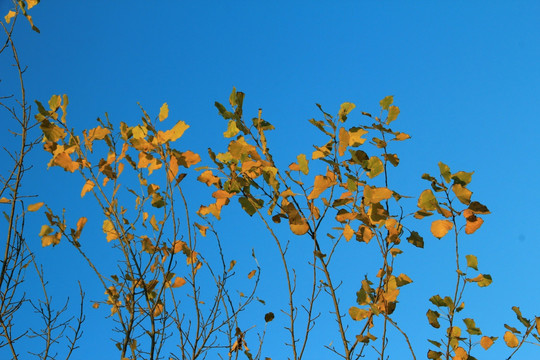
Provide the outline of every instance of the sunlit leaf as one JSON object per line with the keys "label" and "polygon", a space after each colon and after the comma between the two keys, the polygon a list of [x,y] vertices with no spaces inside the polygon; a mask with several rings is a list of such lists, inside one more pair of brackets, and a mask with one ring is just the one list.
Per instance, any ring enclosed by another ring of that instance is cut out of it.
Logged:
{"label": "sunlit leaf", "polygon": [[213,175],[212,171],[210,170],[206,170],[196,179],[201,182],[206,184],[207,186],[216,185],[220,184],[220,180],[219,177]]}
{"label": "sunlit leaf", "polygon": [[467,266],[476,270],[478,270],[478,261],[476,256],[472,255],[466,255],[467,265]]}
{"label": "sunlit leaf", "polygon": [[373,156],[366,162],[366,166],[367,174],[369,178],[373,178],[377,176],[383,172],[384,170],[384,166],[382,161],[378,157],[374,156]]}
{"label": "sunlit leaf", "polygon": [[169,141],[173,142],[180,138],[183,134],[189,127],[184,121],[178,121],[175,126],[171,129],[164,132],[163,136],[164,142]]}
{"label": "sunlit leaf", "polygon": [[455,184],[459,184],[465,186],[471,182],[472,178],[473,172],[468,173],[463,171],[459,171],[451,176],[451,177],[454,181]]}
{"label": "sunlit leaf", "polygon": [[364,188],[364,199],[366,203],[367,204],[378,203],[383,200],[389,199],[392,195],[394,193],[390,190],[386,188],[382,187],[381,188],[371,187],[367,184]]}
{"label": "sunlit leaf", "polygon": [[343,231],[343,235],[348,242],[356,232],[351,228],[349,224],[347,224],[344,229]]}
{"label": "sunlit leaf", "polygon": [[6,23],[9,24],[12,18],[16,16],[16,12],[11,10],[10,10],[6,16],[4,18]]}
{"label": "sunlit leaf", "polygon": [[236,121],[232,120],[231,119],[228,123],[228,125],[227,129],[223,134],[224,137],[226,138],[230,138],[236,136],[239,132],[240,131],[237,126],[236,123]]}
{"label": "sunlit leaf", "polygon": [[441,176],[442,176],[446,183],[449,183],[451,179],[451,175],[450,168],[445,164],[441,162],[438,163],[438,164],[440,171]]}
{"label": "sunlit leaf", "polygon": [[119,237],[117,232],[114,227],[113,223],[108,219],[107,219],[103,221],[102,229],[105,234],[106,234],[106,238],[108,242],[112,240],[116,239]]}
{"label": "sunlit leaf", "polygon": [[65,138],[67,134],[66,133],[63,129],[47,120],[43,120],[40,124],[40,128],[42,131],[46,140],[54,142],[58,142],[60,139],[64,139]]}
{"label": "sunlit leaf", "polygon": [[400,287],[404,286],[413,282],[406,274],[401,273],[396,279],[396,283],[398,287]]}
{"label": "sunlit leaf", "polygon": [[482,218],[478,217],[469,209],[465,209],[462,214],[466,219],[465,233],[467,234],[471,234],[475,232],[476,230],[480,228],[483,223],[484,222]]}
{"label": "sunlit leaf", "polygon": [[162,121],[166,119],[167,119],[169,112],[168,104],[166,103],[165,103],[161,106],[159,114],[159,120]]}
{"label": "sunlit leaf", "polygon": [[389,106],[388,110],[388,114],[386,122],[386,124],[390,124],[392,121],[396,120],[400,112],[400,109],[396,106]]}
{"label": "sunlit leaf", "polygon": [[309,173],[308,162],[308,161],[305,154],[301,154],[297,156],[297,160],[299,168],[299,169],[302,173],[306,175]]}
{"label": "sunlit leaf", "polygon": [[394,133],[395,137],[393,140],[400,141],[406,140],[410,138],[410,135],[404,133],[396,132],[398,133]]}
{"label": "sunlit leaf", "polygon": [[27,207],[27,210],[30,212],[34,212],[39,210],[44,204],[44,202],[37,202],[39,203],[32,204]]}
{"label": "sunlit leaf", "polygon": [[428,211],[436,210],[438,206],[438,202],[433,193],[431,189],[427,189],[422,192],[418,200],[417,206],[422,209]]}
{"label": "sunlit leaf", "polygon": [[512,332],[508,331],[506,331],[503,338],[507,346],[511,348],[516,348],[519,344],[519,342],[517,338]]}
{"label": "sunlit leaf", "polygon": [[493,344],[494,342],[491,338],[487,336],[483,336],[480,341],[480,344],[484,350],[486,350],[490,348]]}
{"label": "sunlit leaf", "polygon": [[184,278],[180,277],[176,277],[172,285],[173,288],[177,288],[182,286],[186,284],[186,280]]}
{"label": "sunlit leaf", "polygon": [[447,220],[436,220],[432,222],[431,229],[432,234],[436,237],[440,239],[445,236],[448,232],[450,230],[453,228],[453,223]]}
{"label": "sunlit leaf", "polygon": [[476,282],[479,287],[484,287],[489,286],[492,282],[492,277],[488,274],[480,274],[474,278],[468,279],[467,280],[467,281],[472,282]]}
{"label": "sunlit leaf", "polygon": [[315,177],[313,189],[311,193],[309,195],[307,199],[310,200],[318,198],[327,188],[336,184],[335,178],[335,174],[331,173],[332,172],[327,172],[327,176],[318,175]]}
{"label": "sunlit leaf", "polygon": [[472,192],[466,188],[459,184],[454,184],[452,187],[452,191],[453,191],[460,202],[466,205],[469,205],[471,196],[472,196]]}
{"label": "sunlit leaf", "polygon": [[354,127],[349,129],[349,146],[354,147],[356,147],[362,145],[366,140],[367,139],[361,137],[369,132],[368,131],[358,127]]}
{"label": "sunlit leaf", "polygon": [[194,223],[194,224],[198,229],[201,234],[201,235],[205,237],[206,236],[206,232],[209,227],[208,226],[204,226],[197,223]]}
{"label": "sunlit leaf", "polygon": [[349,145],[349,132],[342,127],[339,132],[339,143],[338,150],[339,156],[343,156]]}
{"label": "sunlit leaf", "polygon": [[92,191],[95,185],[93,181],[91,180],[86,180],[86,182],[83,187],[81,191],[81,197],[85,197],[83,196],[86,195],[87,192]]}
{"label": "sunlit leaf", "polygon": [[66,152],[61,152],[52,159],[51,165],[56,165],[61,167],[66,171],[72,172],[72,173],[79,169],[80,163],[72,160],[70,156],[71,155]]}
{"label": "sunlit leaf", "polygon": [[388,95],[390,96],[387,96],[380,101],[380,105],[383,110],[388,110],[390,105],[393,103],[393,95]]}
{"label": "sunlit leaf", "polygon": [[342,103],[338,114],[340,121],[344,122],[347,118],[347,115],[356,107],[355,104],[349,102],[346,102]]}
{"label": "sunlit leaf", "polygon": [[254,278],[252,277],[256,274],[256,270],[253,270],[249,272],[247,276],[248,276],[248,279]]}
{"label": "sunlit leaf", "polygon": [[358,308],[354,306],[349,308],[349,314],[353,320],[360,321],[366,318],[370,315],[370,311]]}

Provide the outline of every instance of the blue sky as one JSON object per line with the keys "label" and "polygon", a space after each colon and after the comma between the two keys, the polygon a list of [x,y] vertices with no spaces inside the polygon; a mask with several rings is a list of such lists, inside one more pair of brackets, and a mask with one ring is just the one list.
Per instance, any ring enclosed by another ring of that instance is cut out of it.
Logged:
{"label": "blue sky", "polygon": [[[218,115],[213,101],[227,102],[232,86],[246,93],[245,113],[254,117],[261,106],[265,118],[278,128],[269,138],[282,164],[287,165],[300,153],[309,153],[318,136],[307,120],[320,115],[315,103],[321,103],[327,112],[336,113],[344,100],[356,103],[358,111],[377,112],[379,100],[391,94],[402,111],[394,128],[412,135],[412,140],[396,148],[402,162],[390,184],[406,195],[417,196],[428,184],[419,179],[423,172],[438,173],[437,163],[442,160],[454,170],[476,171],[470,187],[474,198],[486,204],[492,212],[479,232],[464,243],[464,252],[477,254],[482,272],[493,274],[494,282],[488,289],[471,289],[466,301],[483,331],[502,337],[504,322],[517,324],[510,307],[517,304],[529,318],[538,313],[537,255],[540,250],[537,228],[540,127],[536,109],[540,91],[540,29],[537,16],[540,4],[533,1],[450,2],[346,1],[246,1],[232,2],[210,1],[94,1],[90,3],[60,0],[43,2],[33,9],[32,15],[42,34],[35,34],[21,21],[14,37],[23,63],[27,65],[26,81],[29,98],[46,102],[52,94],[69,94],[69,122],[77,129],[95,126],[93,120],[107,112],[113,123],[136,121],[141,117],[137,102],[154,115],[164,101],[169,104],[171,118],[184,120],[191,126],[181,141],[184,148],[200,153],[206,165],[208,143],[223,148],[226,142],[220,138],[227,125]],[[414,339],[420,358],[427,350],[426,336],[431,336],[425,315],[430,295],[452,288],[439,265],[441,253],[451,250],[450,239],[435,240],[425,225],[417,225],[427,241],[424,251],[405,246],[412,257],[400,259],[402,268],[416,282],[402,292],[412,309],[400,315],[411,331],[429,335]],[[82,185],[57,168],[46,171],[46,154],[39,149],[33,155],[34,169],[26,180],[25,189],[57,209],[70,208],[81,217],[88,204],[77,199]],[[36,249],[60,297],[74,292],[77,278],[86,283],[88,299],[99,299],[103,292],[66,243],[54,249]],[[217,226],[249,255],[252,247],[265,254],[276,250],[263,242],[262,230],[235,207]],[[104,313],[88,308],[86,335],[96,339],[85,341],[75,359],[116,357],[112,343],[96,349],[95,343],[111,336],[102,332]],[[363,277],[361,257],[343,263],[343,271],[351,274],[352,289],[346,301],[354,301],[355,279]],[[273,296],[281,279],[266,280],[262,293],[277,315],[281,299]],[[266,349],[270,358],[282,358],[271,341],[279,342],[280,324],[276,321]],[[8,73],[0,84],[0,93],[12,93],[16,84]],[[538,350],[532,345],[521,350],[516,359],[531,359]],[[498,359],[502,345],[481,355],[482,359]],[[2,74],[7,73],[12,60],[5,56],[0,59]],[[276,260],[259,259],[272,275]],[[209,196],[194,194],[194,209]],[[315,352],[308,359],[325,359],[327,354]],[[8,0],[0,3],[2,15],[10,8]],[[105,242],[99,230],[92,242]],[[2,133],[1,140],[9,145],[12,138]],[[34,215],[36,224],[36,234],[43,220]]]}

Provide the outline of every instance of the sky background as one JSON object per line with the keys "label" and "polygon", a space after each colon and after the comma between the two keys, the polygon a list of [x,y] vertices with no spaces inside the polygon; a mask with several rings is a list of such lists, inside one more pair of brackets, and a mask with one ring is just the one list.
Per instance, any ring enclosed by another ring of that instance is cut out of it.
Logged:
{"label": "sky background", "polygon": [[[538,231],[540,128],[537,112],[540,93],[540,26],[538,20],[540,3],[533,1],[448,2],[348,1],[159,1],[96,1],[89,2],[50,0],[41,3],[30,11],[42,34],[32,32],[22,18],[14,36],[22,63],[28,66],[25,79],[28,97],[46,103],[52,94],[69,94],[68,121],[77,130],[96,126],[94,120],[107,112],[112,122],[136,123],[141,117],[137,101],[150,113],[156,116],[162,103],[169,103],[169,120],[184,120],[191,126],[181,140],[181,147],[201,154],[203,164],[210,164],[205,152],[209,144],[223,150],[226,124],[214,108],[214,100],[226,104],[232,87],[245,92],[244,113],[253,118],[262,107],[264,117],[278,129],[269,137],[280,163],[287,166],[300,153],[310,153],[320,138],[307,119],[322,118],[314,103],[321,103],[328,113],[336,114],[342,102],[349,101],[358,105],[350,117],[359,120],[359,111],[378,113],[380,99],[391,94],[402,112],[392,128],[412,135],[412,140],[394,147],[402,162],[389,185],[404,194],[417,197],[429,184],[419,178],[425,171],[437,175],[440,160],[453,170],[475,171],[471,185],[474,199],[486,204],[492,212],[476,235],[464,239],[463,254],[477,254],[481,272],[492,274],[494,281],[489,288],[470,287],[465,301],[478,326],[487,334],[503,337],[503,323],[518,325],[510,306],[519,305],[525,316],[539,315],[538,255],[540,250]],[[416,282],[402,289],[403,301],[413,305],[397,317],[409,326],[419,358],[425,357],[428,345],[424,338],[434,335],[425,316],[431,294],[451,292],[454,274],[445,265],[444,252],[452,252],[451,238],[436,240],[425,225],[415,224],[427,242],[423,251],[404,244],[405,254],[399,261],[400,269]],[[267,300],[266,310],[279,314],[280,299],[274,295],[282,284],[276,250],[267,235],[235,206],[215,226],[247,255],[255,248],[263,268],[261,297]],[[77,290],[77,279],[85,285],[88,300],[101,300],[103,290],[67,244],[40,250],[38,232],[45,219],[34,213],[27,234],[35,234],[34,244],[59,301]],[[32,155],[33,170],[25,179],[24,190],[58,210],[68,207],[74,219],[85,215],[91,205],[80,199],[81,180],[55,168],[46,171],[47,155],[39,148]],[[116,359],[118,354],[103,327],[107,310],[88,308],[84,341],[73,359]],[[350,274],[350,292],[343,295],[344,301],[353,305],[368,254],[349,256],[346,250],[337,269]],[[12,59],[0,57],[0,94],[16,93],[17,85],[9,71]],[[279,340],[281,323],[276,320],[263,355],[281,360]],[[502,350],[509,353],[500,338],[494,349],[480,355],[480,359],[500,359]],[[530,359],[538,356],[537,346],[524,346],[515,359]],[[193,191],[194,210],[210,196]],[[2,131],[0,140],[9,147],[15,139]],[[330,354],[315,351],[308,359],[326,359]],[[0,0],[1,15],[11,7],[8,0]],[[92,242],[106,242],[98,227]],[[107,262],[107,254],[96,248],[95,252]],[[390,358],[403,358],[398,347]],[[264,271],[274,278],[264,280]],[[415,210],[415,200],[408,207]]]}

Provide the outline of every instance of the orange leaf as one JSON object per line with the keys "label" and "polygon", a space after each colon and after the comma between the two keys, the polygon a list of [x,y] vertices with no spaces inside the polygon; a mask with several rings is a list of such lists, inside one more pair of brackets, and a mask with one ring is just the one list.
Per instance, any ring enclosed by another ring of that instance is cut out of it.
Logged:
{"label": "orange leaf", "polygon": [[349,225],[348,223],[343,230],[343,235],[348,242],[351,239],[355,232],[354,231]]}
{"label": "orange leaf", "polygon": [[38,203],[32,204],[27,207],[29,208],[27,208],[29,212],[34,212],[39,210],[44,204],[44,202],[40,202]]}
{"label": "orange leaf", "polygon": [[248,273],[248,279],[254,278],[252,277],[256,274],[256,270],[252,270],[252,271]]}
{"label": "orange leaf", "polygon": [[518,346],[519,342],[517,338],[512,332],[508,331],[506,331],[504,335],[504,341],[505,341],[507,346],[511,348],[514,348]]}
{"label": "orange leaf", "polygon": [[483,336],[480,341],[481,346],[486,350],[493,345],[494,341],[489,337],[487,336]]}
{"label": "orange leaf", "polygon": [[89,180],[88,179],[82,189],[81,194],[81,198],[85,196],[86,193],[92,190],[95,185],[93,181]]}
{"label": "orange leaf", "polygon": [[450,230],[453,228],[453,223],[447,220],[434,220],[431,226],[431,231],[434,236],[440,239],[445,236],[448,232]]}
{"label": "orange leaf", "polygon": [[172,285],[173,288],[177,288],[182,286],[187,283],[185,279],[180,277],[176,277]]}

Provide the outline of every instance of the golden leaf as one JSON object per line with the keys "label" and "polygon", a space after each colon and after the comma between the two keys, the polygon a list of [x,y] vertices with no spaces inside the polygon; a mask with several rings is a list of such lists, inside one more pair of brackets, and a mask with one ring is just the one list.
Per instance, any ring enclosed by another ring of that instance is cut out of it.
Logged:
{"label": "golden leaf", "polygon": [[159,303],[155,305],[153,312],[153,317],[157,317],[163,312],[164,308],[164,306],[160,303]]}
{"label": "golden leaf", "polygon": [[349,136],[349,132],[342,127],[339,132],[339,145],[338,150],[339,156],[343,156],[344,155],[346,150],[349,145],[350,138]]}
{"label": "golden leaf", "polygon": [[182,286],[187,283],[185,279],[180,277],[176,277],[172,285],[173,288],[177,288]]}
{"label": "golden leaf", "polygon": [[165,120],[168,116],[169,112],[168,104],[166,103],[165,103],[161,106],[159,114],[159,120],[161,121]]}
{"label": "golden leaf", "polygon": [[44,204],[44,202],[40,202],[38,203],[32,204],[27,207],[29,208],[27,208],[29,212],[34,212],[39,210]]}
{"label": "golden leaf", "polygon": [[392,196],[393,192],[390,190],[386,188],[382,187],[381,188],[371,187],[367,184],[364,188],[364,199],[366,202],[366,204],[377,203],[381,202],[380,201],[388,199]]}
{"label": "golden leaf", "polygon": [[197,179],[197,180],[209,186],[216,184],[217,185],[220,181],[219,177],[213,175],[212,171],[210,170],[205,170]]}
{"label": "golden leaf", "polygon": [[315,178],[313,189],[307,198],[309,200],[315,199],[319,197],[327,188],[336,184],[336,177],[334,173],[327,171],[327,176],[317,175]]}
{"label": "golden leaf", "polygon": [[4,197],[3,197],[1,198],[0,199],[0,203],[11,203],[11,200],[8,199]]}
{"label": "golden leaf", "polygon": [[74,172],[79,168],[80,164],[77,162],[72,160],[70,156],[67,152],[62,152],[55,156],[52,161],[52,165],[56,165],[62,167],[65,171]]}
{"label": "golden leaf", "polygon": [[466,218],[466,222],[465,233],[467,234],[471,234],[475,232],[476,230],[480,228],[483,223],[484,222],[482,218],[478,217],[469,209],[465,209],[462,214]]}
{"label": "golden leaf", "polygon": [[256,270],[253,270],[249,272],[248,275],[248,279],[254,278],[252,277],[256,274]]}
{"label": "golden leaf", "polygon": [[201,235],[205,237],[206,236],[206,232],[209,227],[208,226],[204,226],[197,223],[194,223],[194,224],[198,229],[201,234]]}
{"label": "golden leaf", "polygon": [[39,0],[26,0],[26,1],[28,5],[27,9],[29,10],[30,9],[39,3]]}
{"label": "golden leaf", "polygon": [[86,193],[92,190],[95,185],[93,181],[89,180],[88,179],[82,189],[81,194],[81,198],[85,196]]}
{"label": "golden leaf", "polygon": [[16,16],[16,12],[15,12],[11,10],[10,10],[6,16],[4,18],[6,23],[9,24],[12,18]]}
{"label": "golden leaf", "polygon": [[436,237],[440,239],[445,236],[448,232],[450,230],[453,228],[453,223],[447,220],[436,220],[432,222],[431,229],[432,234]]}
{"label": "golden leaf", "polygon": [[343,231],[343,235],[347,241],[349,241],[355,233],[353,229],[347,224],[344,229]]}
{"label": "golden leaf", "polygon": [[504,341],[505,341],[507,346],[511,348],[514,348],[518,346],[519,342],[517,338],[512,332],[508,331],[506,331],[504,335]]}
{"label": "golden leaf", "polygon": [[87,218],[86,217],[82,217],[78,220],[77,225],[77,233],[80,233],[84,227],[87,222]]}
{"label": "golden leaf", "polygon": [[454,351],[455,355],[453,358],[453,360],[466,360],[468,359],[468,355],[466,351],[461,347],[457,347]]}
{"label": "golden leaf", "polygon": [[361,137],[369,132],[365,130],[360,128],[351,128],[349,131],[349,146],[354,147],[356,147],[363,144],[366,140],[366,139]]}
{"label": "golden leaf", "polygon": [[489,337],[487,336],[483,336],[480,341],[480,345],[486,350],[493,345],[494,341]]}
{"label": "golden leaf", "polygon": [[175,141],[180,138],[183,134],[189,127],[185,122],[181,121],[179,121],[173,128],[165,132],[165,138],[169,141]]}
{"label": "golden leaf", "polygon": [[103,223],[102,229],[105,234],[106,234],[106,238],[108,242],[112,240],[116,239],[119,237],[117,232],[114,227],[113,223],[110,220],[106,219]]}

